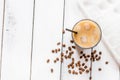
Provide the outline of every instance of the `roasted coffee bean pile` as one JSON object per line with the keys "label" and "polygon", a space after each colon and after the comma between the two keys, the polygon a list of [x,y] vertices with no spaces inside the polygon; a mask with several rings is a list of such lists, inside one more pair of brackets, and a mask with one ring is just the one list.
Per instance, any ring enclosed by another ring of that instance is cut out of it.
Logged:
{"label": "roasted coffee bean pile", "polygon": [[[88,63],[92,60],[94,62],[100,61],[102,56],[102,52],[100,51],[95,50],[90,54],[85,53],[84,51],[80,51],[79,54],[80,54],[79,59],[79,61],[76,61],[73,55],[75,52],[75,50],[77,50],[73,40],[70,40],[70,42],[71,46],[68,46],[68,45],[64,43],[62,45],[59,41],[56,45],[60,48],[58,48],[51,50],[51,53],[54,54],[60,54],[60,56],[54,59],[53,62],[54,63],[60,62],[63,63],[67,60],[70,60],[71,62],[67,64],[68,73],[71,74],[76,75],[80,75],[84,73],[88,74],[91,70],[92,70],[90,66],[87,65],[87,63]],[[64,50],[63,50],[62,54],[61,51],[60,46],[62,46]],[[50,59],[46,59],[48,60],[45,62],[49,63],[51,62]],[[98,68],[98,71],[102,71],[102,68]],[[51,68],[51,73],[53,73],[53,68]],[[105,64],[107,64],[110,62],[106,61]],[[62,32],[65,33],[65,31]]]}

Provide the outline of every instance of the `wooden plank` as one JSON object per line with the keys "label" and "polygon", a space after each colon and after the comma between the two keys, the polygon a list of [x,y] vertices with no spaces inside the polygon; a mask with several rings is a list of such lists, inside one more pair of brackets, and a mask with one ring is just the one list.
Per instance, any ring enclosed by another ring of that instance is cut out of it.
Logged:
{"label": "wooden plank", "polygon": [[[99,79],[104,79],[102,80],[106,79],[105,80],[107,79],[112,80],[112,79],[117,80],[119,79],[119,67],[117,63],[116,65],[116,63],[113,57],[112,57],[110,52],[107,48],[103,42],[103,38],[105,37],[104,32],[105,30],[103,28],[105,28],[105,26],[101,26],[101,25],[110,24],[103,21],[105,17],[106,18],[107,18],[106,16],[107,10],[109,11],[108,13],[109,15],[110,10],[115,9],[113,8],[112,7],[114,7],[117,2],[112,5],[114,6],[110,5],[108,6],[111,6],[111,8],[108,9],[106,8],[108,7],[105,8],[106,10],[105,12],[101,10],[101,13],[98,14],[98,12],[97,14],[98,8],[94,9],[94,7],[91,7],[91,9],[87,10],[84,5],[79,2],[80,4],[81,9],[83,10],[86,16],[84,17],[92,19],[96,21],[97,21],[100,26],[101,27],[103,32],[103,37],[99,45],[94,48],[98,50],[98,51],[102,51],[103,53],[102,58],[100,62],[92,64],[94,65],[93,68],[93,75],[96,75],[92,77],[94,78],[92,79],[97,80],[99,76]],[[100,73],[97,71],[99,66],[100,68],[101,66],[102,70]],[[105,61],[109,61],[110,62],[109,65],[105,65]],[[105,15],[104,17],[100,17],[100,15]],[[88,13],[91,11],[93,13]],[[109,75],[111,76],[106,76]],[[112,17],[114,17],[113,15]],[[109,21],[111,21],[110,19]],[[101,3],[102,5],[102,2]],[[97,8],[97,5],[96,6]]]}
{"label": "wooden plank", "polygon": [[5,22],[4,34],[3,49],[2,66],[2,79],[0,80],[29,80],[30,74],[30,62],[31,44],[32,28],[33,4],[33,0],[6,0],[6,5]]}
{"label": "wooden plank", "polygon": [[[102,57],[101,61],[93,63],[93,73],[92,71],[93,80],[97,80],[98,78],[104,80],[114,80],[112,79],[117,80],[119,79],[119,70],[118,66],[115,62],[111,56],[109,52],[102,42],[100,42],[99,45],[94,48],[95,49],[98,51],[102,51],[103,53],[102,52]],[[94,18],[98,16],[99,18],[99,14],[97,15],[92,15],[96,13],[94,12],[98,10],[94,9],[93,8],[94,13],[93,11],[91,15],[90,11],[87,11],[85,7],[80,0],[66,0],[66,9],[65,24],[65,28],[67,28],[72,29],[72,28],[76,22],[77,22],[82,19],[87,18],[89,18],[95,20],[99,21],[97,20],[99,19]],[[89,74],[84,74],[80,76],[77,76],[68,74],[67,70],[69,69],[66,68],[66,64],[67,64],[70,62],[68,61],[64,63],[63,68],[64,66],[63,71],[63,78],[62,78],[63,80],[66,79],[73,79],[77,80],[82,79],[88,80],[89,78]],[[69,47],[70,46],[72,45],[69,42],[69,41],[71,38],[71,33],[67,33],[66,31],[66,34],[64,36],[64,43],[67,43]],[[79,57],[78,51],[76,51],[74,56],[76,60],[79,60],[78,55]],[[107,65],[105,65],[105,61],[109,61],[109,64]],[[102,68],[102,71],[100,72],[99,73],[98,68]],[[90,50],[86,50],[87,53],[90,53]],[[89,66],[89,63],[88,64]],[[109,75],[111,76],[108,76]]]}
{"label": "wooden plank", "polygon": [[[32,80],[59,80],[60,74],[59,75],[60,71],[60,64],[59,62],[55,64],[54,63],[53,61],[55,58],[60,56],[60,52],[57,54],[52,54],[51,50],[57,48],[61,48],[61,46],[56,46],[57,42],[61,42],[62,34],[62,26],[63,22],[62,24],[63,12],[63,0],[37,0],[36,2],[35,17],[35,21],[34,38],[33,54],[32,75]],[[47,59],[50,59],[50,63],[48,65],[46,62]],[[50,69],[53,68],[54,70],[53,74],[51,74]]]}

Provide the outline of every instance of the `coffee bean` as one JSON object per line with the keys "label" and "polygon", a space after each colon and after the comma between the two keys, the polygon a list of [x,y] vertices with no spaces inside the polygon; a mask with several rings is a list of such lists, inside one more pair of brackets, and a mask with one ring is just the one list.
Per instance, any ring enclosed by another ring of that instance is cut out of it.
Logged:
{"label": "coffee bean", "polygon": [[82,66],[86,65],[84,64],[86,63],[82,63]]}
{"label": "coffee bean", "polygon": [[84,69],[80,67],[79,70],[82,71]]}
{"label": "coffee bean", "polygon": [[78,75],[78,72],[75,72],[76,75]]}
{"label": "coffee bean", "polygon": [[76,62],[75,66],[77,67],[78,65]]}
{"label": "coffee bean", "polygon": [[61,63],[63,63],[63,58],[61,58]]}
{"label": "coffee bean", "polygon": [[110,62],[106,61],[105,64],[108,64]]}
{"label": "coffee bean", "polygon": [[72,40],[69,41],[72,43],[74,43],[74,41]]}
{"label": "coffee bean", "polygon": [[87,55],[88,58],[90,58],[90,55]]}
{"label": "coffee bean", "polygon": [[103,53],[100,51],[99,54],[100,55]]}
{"label": "coffee bean", "polygon": [[99,68],[97,69],[100,71],[103,69]]}
{"label": "coffee bean", "polygon": [[92,71],[92,68],[90,66],[89,70]]}
{"label": "coffee bean", "polygon": [[68,50],[66,50],[66,55],[68,52]]}
{"label": "coffee bean", "polygon": [[86,69],[82,69],[82,72],[86,71],[84,70]]}
{"label": "coffee bean", "polygon": [[57,52],[60,52],[60,48],[56,49],[59,51]]}
{"label": "coffee bean", "polygon": [[84,66],[85,69],[87,69],[87,66]]}
{"label": "coffee bean", "polygon": [[57,45],[60,45],[60,42],[58,42]]}
{"label": "coffee bean", "polygon": [[79,64],[80,64],[80,61],[76,62]]}
{"label": "coffee bean", "polygon": [[79,74],[82,74],[82,71],[79,71]]}
{"label": "coffee bean", "polygon": [[71,55],[75,52],[72,51],[68,53],[70,54]]}
{"label": "coffee bean", "polygon": [[57,53],[57,49],[55,49],[55,53]]}
{"label": "coffee bean", "polygon": [[63,30],[62,33],[65,34],[65,30]]}
{"label": "coffee bean", "polygon": [[84,53],[83,56],[86,56]]}
{"label": "coffee bean", "polygon": [[64,59],[67,59],[67,55],[63,56],[66,58]]}
{"label": "coffee bean", "polygon": [[80,60],[82,57],[84,56],[80,56]]}
{"label": "coffee bean", "polygon": [[99,60],[102,58],[99,56],[98,59]]}
{"label": "coffee bean", "polygon": [[99,56],[96,54],[95,57],[96,58]]}
{"label": "coffee bean", "polygon": [[52,50],[52,54],[53,53],[56,51]]}
{"label": "coffee bean", "polygon": [[51,68],[51,73],[53,73],[53,68]]}
{"label": "coffee bean", "polygon": [[96,50],[94,50],[93,53],[94,55],[96,52]]}
{"label": "coffee bean", "polygon": [[63,51],[61,54],[61,57],[65,56],[64,55]]}
{"label": "coffee bean", "polygon": [[74,49],[76,49],[76,47],[74,46],[71,47]]}
{"label": "coffee bean", "polygon": [[56,58],[57,61],[59,61],[59,58]]}
{"label": "coffee bean", "polygon": [[71,70],[68,70],[68,73],[71,74]]}
{"label": "coffee bean", "polygon": [[47,62],[48,64],[50,61],[50,59],[48,59]]}
{"label": "coffee bean", "polygon": [[54,64],[55,63],[58,61],[54,60]]}
{"label": "coffee bean", "polygon": [[72,65],[72,69],[74,69],[74,65]]}
{"label": "coffee bean", "polygon": [[89,80],[92,80],[92,77],[89,77]]}
{"label": "coffee bean", "polygon": [[71,65],[69,63],[68,67],[69,69]]}
{"label": "coffee bean", "polygon": [[83,52],[84,51],[80,51],[81,55]]}
{"label": "coffee bean", "polygon": [[71,47],[68,47],[68,50],[71,51],[72,50]]}
{"label": "coffee bean", "polygon": [[86,58],[88,57],[84,56],[82,57]]}
{"label": "coffee bean", "polygon": [[86,70],[86,73],[89,73],[89,70]]}
{"label": "coffee bean", "polygon": [[64,44],[62,44],[62,47],[66,47],[66,45]]}
{"label": "coffee bean", "polygon": [[71,55],[68,55],[69,60],[71,57]]}

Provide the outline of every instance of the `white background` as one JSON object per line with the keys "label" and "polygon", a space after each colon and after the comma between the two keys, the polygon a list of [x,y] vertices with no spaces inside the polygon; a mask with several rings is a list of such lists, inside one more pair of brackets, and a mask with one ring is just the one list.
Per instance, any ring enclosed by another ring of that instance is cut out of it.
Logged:
{"label": "white background", "polygon": [[[32,34],[33,6],[33,0],[6,0],[5,5],[5,12],[4,29],[3,42],[0,41],[0,44],[4,43],[3,44],[3,48],[0,47],[0,51],[2,48],[2,65],[1,78],[0,80],[30,80],[30,68],[31,46]],[[60,41],[61,42],[62,35],[63,19],[63,9],[64,1],[62,0],[35,0],[35,17],[33,44],[33,53],[32,69],[32,73],[31,80],[59,80],[60,70],[60,63],[56,63],[55,66],[53,63],[47,64],[46,61],[49,57],[52,61],[57,56],[60,54],[56,55],[51,54],[51,50],[57,47],[56,43]],[[82,19],[89,18],[96,21],[101,27],[103,32],[103,36],[105,37],[106,42],[110,43],[111,46],[112,44],[113,50],[118,50],[118,52],[120,52],[118,48],[116,45],[120,46],[120,38],[118,34],[120,30],[119,24],[120,18],[120,1],[118,0],[69,0],[65,0],[65,23],[64,28],[67,28],[72,29],[73,25],[77,22]],[[108,50],[103,42],[103,37],[102,40],[95,48],[96,49],[103,52],[102,56],[102,60],[96,63],[93,63],[93,80],[119,80],[119,67],[118,65],[112,57],[110,52]],[[67,62],[65,62],[62,67],[63,67],[62,74],[62,80],[67,80],[65,79],[71,80],[75,79],[76,80],[85,79],[83,80],[88,80],[89,76],[89,75],[72,76],[69,74],[67,72],[66,66]],[[3,12],[4,0],[0,0],[0,39],[2,34]],[[64,36],[64,40],[63,42],[68,44],[70,46],[69,41],[71,38],[71,34],[66,32]],[[54,68],[54,72],[52,75],[50,72],[50,68]],[[102,71],[100,72],[97,71],[98,67],[102,67]],[[109,65],[105,65],[105,61],[109,61]],[[77,59],[78,55],[74,55]],[[113,28],[118,28],[116,29]]]}

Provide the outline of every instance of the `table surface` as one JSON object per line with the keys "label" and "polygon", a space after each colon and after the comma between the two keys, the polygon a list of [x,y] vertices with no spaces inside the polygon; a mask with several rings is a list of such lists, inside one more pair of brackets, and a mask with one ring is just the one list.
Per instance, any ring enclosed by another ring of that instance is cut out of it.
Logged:
{"label": "table surface", "polygon": [[[47,64],[46,61],[48,58],[52,60],[51,61],[55,59],[56,57],[60,55],[60,53],[55,55],[56,54],[51,54],[51,50],[57,48],[56,44],[57,42],[61,42],[62,37],[63,21],[64,23],[64,29],[67,28],[72,29],[75,23],[82,19],[88,18],[96,21],[101,26],[102,30],[104,33],[103,34],[110,36],[110,34],[105,33],[106,29],[105,28],[111,25],[114,25],[110,22],[116,22],[115,18],[116,19],[120,20],[120,1],[118,0],[69,0],[65,0],[65,7],[64,4],[64,0],[35,0],[35,4],[34,5],[34,0],[0,0],[0,39],[1,37],[0,44],[1,44],[0,49],[0,54],[2,54],[0,61],[2,62],[0,66],[1,70],[1,75],[0,80],[54,80],[59,80],[60,76],[60,62],[59,62],[55,64],[51,62],[51,63]],[[93,80],[120,80],[119,77],[119,67],[118,65],[112,57],[103,42],[102,41],[94,48],[98,51],[102,51],[103,53],[102,55],[102,59],[98,62],[93,63],[93,70],[92,72]],[[69,60],[65,62],[64,62],[62,66],[62,80],[74,80],[72,79],[79,80],[88,80],[89,78],[89,74],[77,75],[72,75],[68,74],[67,70],[66,65],[69,61]],[[63,43],[66,43],[68,46],[72,45],[68,42],[71,38],[71,33],[65,32],[65,34],[63,37]],[[73,56],[78,60],[78,55],[76,50],[75,53],[77,53]],[[102,70],[100,73],[97,69],[101,66]],[[53,68],[55,72],[51,74],[50,69]],[[109,61],[109,65],[105,65],[105,61]],[[63,19],[63,14],[65,8],[65,14]],[[84,50],[89,53],[91,51],[89,50]],[[31,63],[31,59],[32,57],[32,61]]]}

